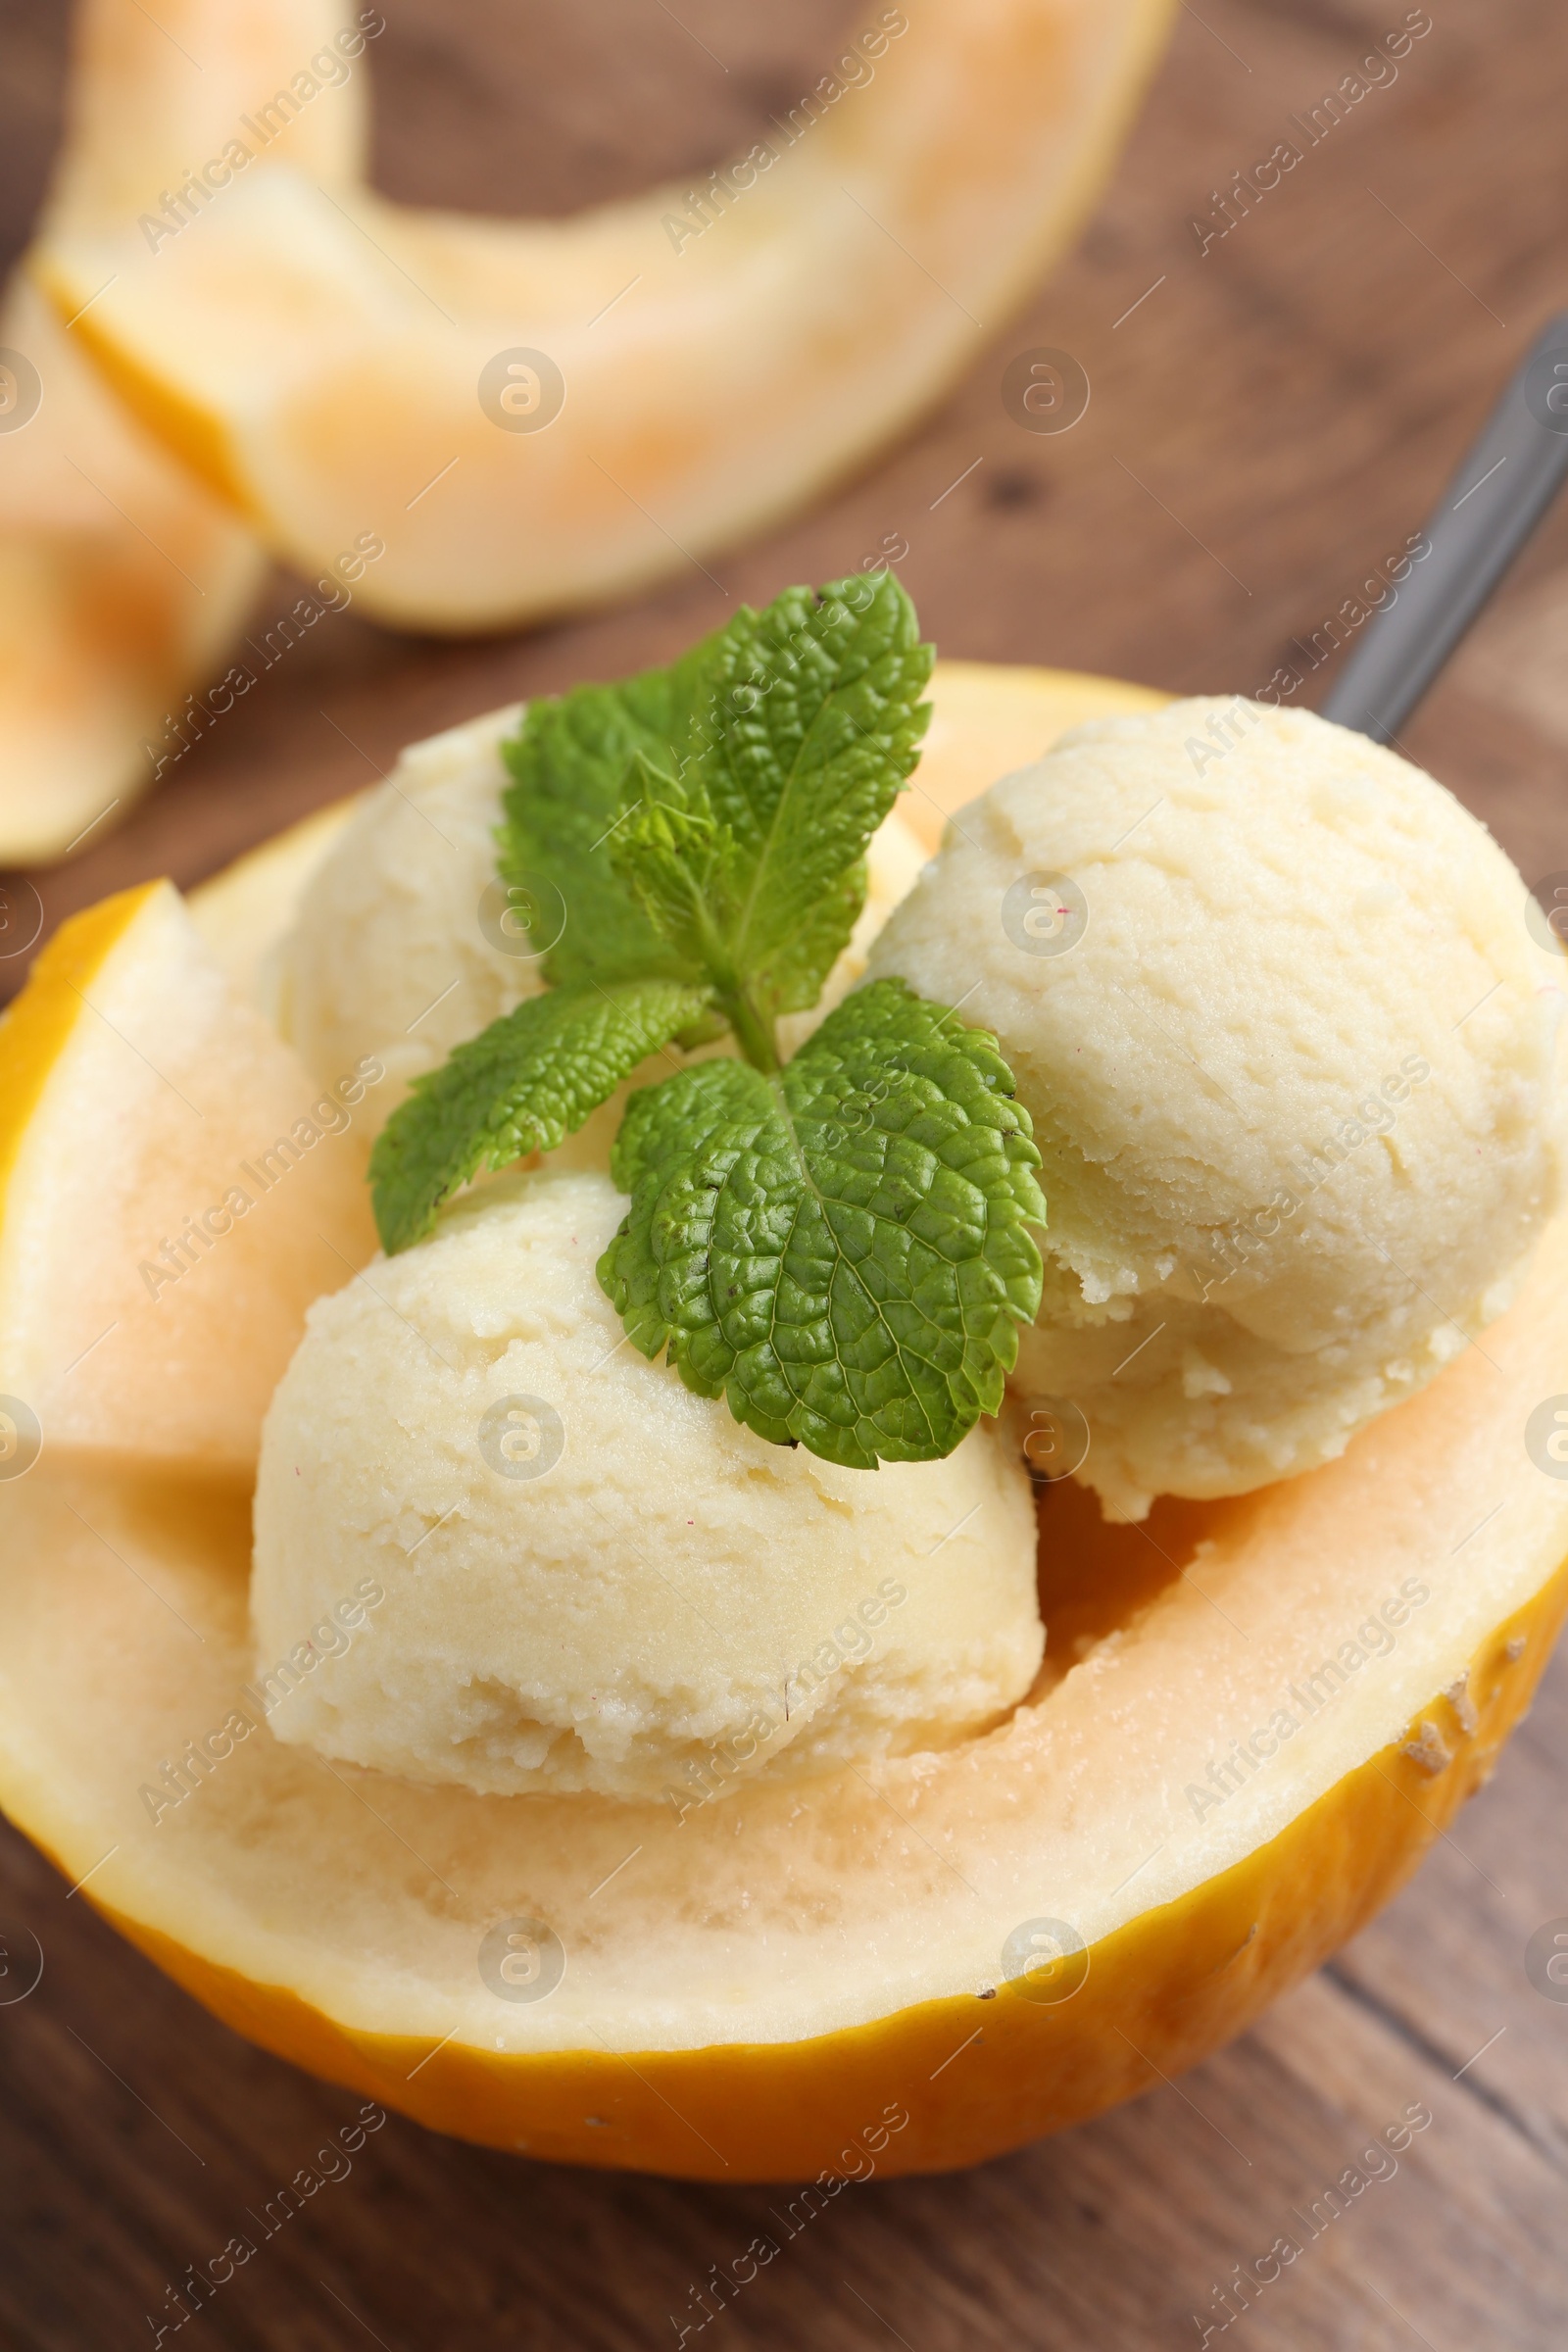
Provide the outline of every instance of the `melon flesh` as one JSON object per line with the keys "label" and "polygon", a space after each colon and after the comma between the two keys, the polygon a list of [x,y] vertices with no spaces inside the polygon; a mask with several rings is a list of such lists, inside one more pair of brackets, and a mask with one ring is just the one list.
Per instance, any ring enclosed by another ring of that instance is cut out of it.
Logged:
{"label": "melon flesh", "polygon": [[86,1446],[239,1474],[254,1464],[262,1417],[300,1334],[310,1299],[348,1281],[375,1250],[366,1183],[365,1077],[338,1091],[319,1085],[231,986],[205,948],[174,889],[165,882],[109,902],[65,929],[41,960],[38,978],[0,1030],[0,1098],[26,1125],[0,1142],[0,1392],[24,1399],[42,1424],[46,1448]]}
{"label": "melon flesh", "polygon": [[[1551,1230],[1517,1306],[1421,1395],[1363,1433],[1337,1464],[1228,1503],[1158,1505],[1144,1529],[1101,1530],[1091,1503],[1068,1488],[1048,1491],[1041,1523],[1047,1667],[1006,1726],[964,1746],[691,1808],[576,1796],[502,1798],[425,1788],[282,1747],[261,1722],[174,1806],[148,1800],[164,1762],[256,1705],[246,1619],[249,1513],[246,1489],[49,1459],[0,1490],[0,1780],[10,1808],[75,1877],[97,1863],[93,1898],[134,1926],[264,1985],[285,1986],[352,2036],[455,2039],[480,2052],[654,2052],[800,2041],[1000,1984],[1005,1937],[1030,1919],[1064,1920],[1091,1945],[1242,1863],[1413,1724],[1436,1802],[1458,1736],[1509,1679],[1538,1672],[1542,1650],[1510,1656],[1506,1629],[1548,1587],[1568,1545],[1568,1490],[1526,1455],[1523,1425],[1539,1401],[1568,1389],[1568,1230]],[[566,1952],[565,1976],[547,1999],[500,2001],[479,1977],[478,1946],[491,1926],[518,1916],[547,1921]],[[1211,1767],[1282,1711],[1300,1727],[1215,1803],[1194,1804]],[[1388,1647],[1360,1629],[1396,1615]]]}
{"label": "melon flesh", "polygon": [[[74,14],[67,137],[45,213],[48,227],[139,223],[142,213],[160,214],[164,193],[176,191],[240,130],[241,115],[252,115],[316,57],[326,58],[315,98],[262,126],[273,134],[245,169],[283,160],[331,186],[362,175],[368,159],[368,111],[364,47],[346,57],[339,36],[353,48],[360,11],[353,0],[268,0],[265,7],[236,6],[235,0],[164,0],[152,11],[131,0],[81,0]],[[184,198],[184,212],[200,219],[200,193]]]}

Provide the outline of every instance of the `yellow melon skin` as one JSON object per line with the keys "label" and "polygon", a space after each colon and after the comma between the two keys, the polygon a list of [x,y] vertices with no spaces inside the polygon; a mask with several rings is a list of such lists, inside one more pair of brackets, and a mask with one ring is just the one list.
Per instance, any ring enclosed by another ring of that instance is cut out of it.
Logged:
{"label": "yellow melon skin", "polygon": [[[668,1807],[422,1791],[378,1774],[335,1774],[263,1730],[165,1820],[148,1820],[138,1790],[258,1673],[244,1631],[248,1475],[231,1433],[218,1450],[195,1405],[130,1467],[113,1451],[116,1395],[21,1481],[0,1480],[0,1804],[123,1934],[213,2012],[258,2044],[440,2131],[546,2159],[727,2181],[886,2176],[970,2164],[1084,2119],[1200,2061],[1367,1922],[1482,1781],[1530,1700],[1568,1603],[1568,1484],[1543,1476],[1522,1439],[1530,1415],[1568,1387],[1568,1228],[1548,1234],[1517,1305],[1416,1397],[1365,1430],[1339,1463],[1228,1504],[1158,1504],[1147,1530],[1105,1528],[1085,1490],[1055,1485],[1042,1500],[1041,1606],[1052,1637],[1040,1682],[1006,1727],[959,1750],[832,1779],[807,1793],[818,1822],[797,1830],[788,1791],[747,1790],[741,1838],[728,1800],[677,1821]],[[198,892],[189,927],[156,889],[107,903],[68,929],[0,1033],[0,1256],[50,1169],[33,1146],[49,1121],[70,1154],[73,1055],[88,1035],[78,998],[136,954],[172,977],[162,1067],[187,1088],[222,1071],[201,1004],[226,984],[238,1008],[344,812],[324,811]],[[940,664],[930,750],[905,809],[932,842],[945,814],[1078,720],[1162,699],[1113,681]],[[1184,1798],[1216,1758],[1412,1570],[1431,1586],[1387,1654],[1366,1661],[1277,1763],[1196,1819]],[[493,1923],[537,1912],[560,1928],[569,1960],[559,1991],[533,2008],[493,1999],[473,1960]],[[1004,1976],[1003,1942],[1023,1917],[1083,1918],[1089,1970],[1070,1997],[1044,2004]],[[331,1207],[355,1255],[348,1157],[320,1202],[280,1187],[279,1272],[289,1282]],[[238,1288],[231,1341],[278,1343],[266,1298]],[[114,1197],[125,1153],[104,1158],[97,1223],[134,1225],[137,1202]],[[0,1284],[0,1390],[22,1340]]]}
{"label": "yellow melon skin", "polygon": [[1096,194],[1172,23],[1171,0],[927,0],[915,11],[885,10],[874,55],[820,80],[795,130],[777,119],[715,197],[676,184],[559,221],[503,221],[402,208],[362,187],[324,195],[306,171],[244,172],[198,226],[155,251],[122,227],[61,222],[32,256],[31,270],[126,406],[284,559],[313,577],[369,533],[378,550],[357,580],[365,608],[396,626],[453,632],[514,625],[628,592],[776,521],[855,466],[942,395],[1060,254]]}
{"label": "yellow melon skin", "polygon": [[995,1997],[930,2001],[867,2027],[791,2044],[732,2044],[690,2051],[527,2057],[351,2032],[283,1986],[255,1983],[105,1904],[98,1905],[122,1934],[226,2025],[260,2046],[447,2134],[553,2161],[723,2182],[858,2179],[964,2168],[1079,2123],[1181,2074],[1226,2043],[1359,1931],[1412,1874],[1430,1844],[1492,1773],[1500,1747],[1528,1708],[1568,1608],[1568,1561],[1526,1608],[1499,1627],[1471,1666],[1474,1726],[1467,1732],[1447,1699],[1435,1699],[1408,1728],[1437,1717],[1454,1759],[1435,1784],[1397,1740],[1351,1772],[1267,1845],[1179,1902],[1146,1914],[1090,1948],[1088,1977],[1069,2000],[1042,2006],[1004,1984]]}

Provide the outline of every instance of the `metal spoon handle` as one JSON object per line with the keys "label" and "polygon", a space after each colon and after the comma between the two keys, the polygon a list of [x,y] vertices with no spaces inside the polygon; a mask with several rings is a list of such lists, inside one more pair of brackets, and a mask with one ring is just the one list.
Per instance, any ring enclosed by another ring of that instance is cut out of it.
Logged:
{"label": "metal spoon handle", "polygon": [[1395,601],[1372,617],[1361,641],[1323,706],[1323,715],[1383,743],[1394,737],[1476,617],[1568,476],[1568,312],[1549,321],[1509,382],[1423,529],[1432,551],[1407,576]]}

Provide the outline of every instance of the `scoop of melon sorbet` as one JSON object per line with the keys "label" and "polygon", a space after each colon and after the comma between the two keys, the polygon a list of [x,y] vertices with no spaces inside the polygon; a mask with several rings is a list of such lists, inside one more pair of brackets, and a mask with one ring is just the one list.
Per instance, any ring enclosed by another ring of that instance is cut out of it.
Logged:
{"label": "scoop of melon sorbet", "polygon": [[947,1460],[856,1472],[763,1441],[631,1348],[594,1271],[627,1204],[602,1174],[544,1170],[487,1184],[447,1214],[433,1236],[317,1304],[266,1422],[257,1497],[252,1609],[257,1656],[278,1738],[424,1783],[460,1783],[484,1792],[592,1790],[621,1797],[699,1801],[760,1771],[828,1771],[852,1759],[949,1745],[990,1727],[1029,1690],[1043,1656],[1030,1482],[990,1424],[981,1424]]}
{"label": "scoop of melon sorbet", "polygon": [[[547,888],[512,906],[497,876],[497,836],[508,778],[501,746],[517,728],[522,708],[514,704],[404,749],[392,778],[370,793],[305,888],[294,921],[272,956],[269,991],[277,1023],[311,1070],[327,1085],[370,1054],[382,1060],[388,1076],[364,1108],[373,1126],[389,1116],[415,1078],[442,1063],[454,1048],[545,987],[544,956],[571,916]],[[894,810],[868,845],[866,904],[813,1008],[780,1021],[782,1049],[792,1052],[863,975],[868,945],[924,862],[920,844]],[[624,1108],[624,1088],[557,1152],[557,1166],[604,1168]],[[668,1057],[654,1057],[629,1082],[643,1086],[669,1072]]]}
{"label": "scoop of melon sorbet", "polygon": [[1034,1126],[1049,1212],[1044,1307],[1020,1345],[1017,1387],[1042,1400],[1042,1466],[1079,1467],[1116,1516],[1139,1519],[1156,1493],[1207,1497],[1243,1492],[1336,1456],[1365,1422],[1420,1388],[1506,1306],[1536,1240],[1563,1197],[1563,1101],[1557,1054],[1563,965],[1529,936],[1524,882],[1489,834],[1444,788],[1396,755],[1315,715],[1199,700],[1079,727],[1036,765],[1004,778],[952,823],[939,856],[873,946],[872,974],[894,974],[997,1034]]}

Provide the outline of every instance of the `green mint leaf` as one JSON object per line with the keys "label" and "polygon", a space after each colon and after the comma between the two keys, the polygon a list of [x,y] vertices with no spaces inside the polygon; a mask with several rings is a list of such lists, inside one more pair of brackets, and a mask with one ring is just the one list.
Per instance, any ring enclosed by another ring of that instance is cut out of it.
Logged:
{"label": "green mint leaf", "polygon": [[[769,1064],[773,1018],[812,1004],[865,900],[864,849],[915,763],[929,710],[919,699],[932,665],[907,596],[890,572],[788,590],[760,613],[746,607],[671,667],[529,705],[518,737],[504,750],[514,780],[505,797],[501,867],[509,882],[555,884],[566,906],[566,927],[544,966],[553,985],[655,975],[712,981],[748,1051]],[[701,918],[670,868],[680,850],[711,857],[696,879]],[[666,820],[645,825],[652,769],[660,779],[654,796],[692,820],[684,834]],[[700,821],[707,817],[718,831],[721,855]]]}
{"label": "green mint leaf", "polygon": [[525,1001],[455,1051],[443,1066],[418,1078],[378,1138],[369,1162],[374,1211],[383,1248],[392,1255],[429,1232],[441,1204],[482,1168],[500,1168],[536,1150],[552,1151],[604,1102],[642,1059],[702,1019],[708,992],[679,982],[651,978],[605,989],[548,993]]}
{"label": "green mint leaf", "polygon": [[733,837],[712,815],[699,785],[692,791],[655,768],[644,754],[637,754],[627,779],[634,796],[626,817],[608,843],[616,874],[646,918],[686,968],[717,980],[724,971],[726,932],[732,922],[736,858]]}
{"label": "green mint leaf", "polygon": [[544,975],[553,986],[607,985],[643,976],[691,977],[681,958],[653,926],[616,870],[609,851],[635,792],[627,793],[628,771],[639,753],[664,773],[685,767],[694,732],[711,716],[722,630],[704,640],[677,662],[612,685],[589,685],[527,705],[518,735],[502,748],[513,780],[504,795],[499,868],[508,882],[554,884],[566,907],[565,928],[544,962]]}
{"label": "green mint leaf", "polygon": [[709,805],[736,839],[746,882],[730,946],[734,965],[753,999],[767,1016],[810,1006],[865,900],[863,852],[914,766],[930,710],[921,701],[935,650],[920,642],[913,605],[891,571],[829,582],[819,593],[791,588],[760,613],[737,612],[714,659],[722,659],[724,723],[698,762]]}
{"label": "green mint leaf", "polygon": [[679,1088],[671,1081],[637,1090],[629,1099],[610,1160],[611,1177],[619,1190],[632,1195],[649,1170],[683,1152],[702,1152],[713,1129],[753,1115],[761,1102],[776,1109],[776,1099],[764,1080],[762,1096],[756,1090],[760,1074],[743,1061],[727,1058],[706,1061],[676,1075],[696,1082]]}
{"label": "green mint leaf", "polygon": [[773,1443],[796,1443],[851,1468],[947,1455],[983,1412],[997,1411],[1021,1326],[1039,1310],[1043,1261],[1028,1225],[1045,1221],[1030,1125],[994,1040],[887,980],[853,994],[776,1078],[733,1060],[698,1064],[632,1098],[612,1163],[614,1179],[633,1193],[627,1216],[599,1262],[599,1278],[636,1346],[653,1359],[664,1348],[690,1390],[727,1400],[734,1416]]}

